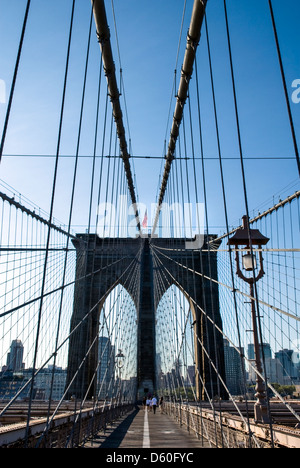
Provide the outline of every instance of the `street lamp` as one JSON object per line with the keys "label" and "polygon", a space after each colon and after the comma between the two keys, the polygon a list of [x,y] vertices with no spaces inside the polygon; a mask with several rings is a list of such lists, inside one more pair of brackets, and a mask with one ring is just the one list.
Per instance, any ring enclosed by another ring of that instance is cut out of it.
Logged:
{"label": "street lamp", "polygon": [[118,369],[122,369],[124,365],[124,361],[125,357],[123,354],[121,349],[119,349],[119,351],[117,355],[116,354],[117,364]]}
{"label": "street lamp", "polygon": [[[265,384],[262,378],[262,366],[259,342],[258,334],[257,319],[254,294],[254,284],[264,276],[262,246],[267,244],[269,239],[260,233],[260,231],[255,229],[250,229],[248,217],[244,215],[242,228],[237,229],[234,235],[229,239],[228,244],[235,246],[237,275],[243,280],[248,283],[250,287],[251,305],[255,358],[255,363],[257,371],[256,380],[256,394],[257,400],[254,407],[254,421],[266,424],[269,423],[269,418],[267,413],[266,392]],[[243,247],[244,255],[242,255],[242,269],[250,274],[242,272],[240,265],[240,251],[239,247]],[[259,252],[259,263],[252,247],[257,247]]]}
{"label": "street lamp", "polygon": [[116,356],[116,361],[118,370],[119,386],[119,402],[121,402],[121,388],[122,384],[121,377],[122,369],[124,366],[125,361],[125,357],[120,348],[119,351],[117,355]]}

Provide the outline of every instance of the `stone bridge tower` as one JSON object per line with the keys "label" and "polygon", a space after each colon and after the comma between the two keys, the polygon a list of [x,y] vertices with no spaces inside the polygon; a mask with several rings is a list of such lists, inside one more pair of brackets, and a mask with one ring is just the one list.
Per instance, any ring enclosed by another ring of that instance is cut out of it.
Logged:
{"label": "stone bridge tower", "polygon": [[[223,339],[221,334],[215,331],[212,321],[222,330],[219,306],[218,283],[206,280],[205,276],[217,279],[217,252],[210,252],[209,257],[204,245],[203,251],[186,250],[186,243],[184,239],[152,239],[148,238],[126,239],[103,239],[95,235],[78,234],[73,242],[77,252],[76,275],[73,315],[71,321],[71,331],[75,329],[70,338],[67,377],[68,397],[74,395],[81,400],[88,390],[88,399],[94,395],[96,382],[91,383],[97,366],[99,322],[100,312],[108,295],[119,284],[125,288],[134,300],[137,311],[138,332],[137,381],[137,395],[143,394],[145,389],[154,393],[156,386],[155,308],[160,300],[158,297],[154,304],[154,279],[156,272],[160,267],[155,260],[153,252],[160,249],[164,253],[163,262],[165,269],[170,272],[171,282],[177,286],[189,300],[194,319],[196,383],[197,398],[206,399],[203,386],[205,385],[210,396],[218,394],[218,390],[225,399],[225,392],[218,388],[218,379],[212,363],[217,366],[220,375],[225,380]],[[140,268],[139,292],[137,300],[132,285],[124,281],[125,277],[124,272],[134,261]],[[171,241],[176,248],[168,249]],[[178,268],[179,263],[187,268]],[[161,296],[167,291],[161,291]]]}

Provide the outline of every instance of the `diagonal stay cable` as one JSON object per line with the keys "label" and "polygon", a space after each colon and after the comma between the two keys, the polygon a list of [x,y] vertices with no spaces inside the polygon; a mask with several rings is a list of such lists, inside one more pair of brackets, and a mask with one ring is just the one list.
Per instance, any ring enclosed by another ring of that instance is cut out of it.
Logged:
{"label": "diagonal stay cable", "polygon": [[[204,313],[214,326],[235,349],[240,355],[241,352],[234,344],[224,333],[212,319],[212,318],[207,315],[205,310],[204,310],[197,304],[193,298],[189,298],[199,310]],[[293,409],[275,389],[268,381],[268,386],[280,400],[289,410],[295,417],[300,423],[300,417]],[[157,259],[178,287],[180,287],[179,283],[176,280],[167,268],[154,252],[154,255],[156,255]],[[264,376],[260,373],[257,370],[253,365],[249,359],[248,359],[244,356],[252,370],[264,380]]]}
{"label": "diagonal stay cable", "polygon": [[[197,275],[198,275],[212,282],[216,283],[229,289],[232,290],[232,287],[221,282],[213,278],[207,276],[197,271],[194,272],[193,270],[185,265],[184,265],[169,257],[161,252],[160,254],[167,258],[168,259],[191,272],[193,272]],[[300,317],[296,316],[295,315],[281,309],[265,302],[260,299],[259,298],[259,303],[268,307],[272,309],[273,310],[285,315],[298,321],[300,321]],[[248,294],[244,292],[237,289],[236,288],[236,292],[243,295],[244,296],[253,300],[255,298]],[[153,245],[154,249],[156,249],[155,245],[154,247]]]}
{"label": "diagonal stay cable", "polygon": [[54,357],[55,353],[59,351],[82,324],[94,311],[102,302],[105,298],[120,282],[123,276],[125,276],[132,267],[137,260],[139,256],[139,251],[136,256],[115,282],[106,292],[86,314],[70,332],[61,343],[57,348],[57,350],[51,354],[47,360],[38,368],[40,369],[34,369],[34,375],[26,383],[14,396],[9,402],[2,410],[0,413],[0,417],[4,415],[8,408],[12,405],[14,401],[16,401],[24,389],[26,389],[31,383],[33,378],[35,378],[41,371],[51,360]]}

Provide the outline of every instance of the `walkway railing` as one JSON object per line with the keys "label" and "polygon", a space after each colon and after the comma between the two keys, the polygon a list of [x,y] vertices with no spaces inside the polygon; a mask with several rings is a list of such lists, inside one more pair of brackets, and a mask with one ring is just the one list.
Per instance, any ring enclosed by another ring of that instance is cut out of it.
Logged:
{"label": "walkway railing", "polygon": [[121,405],[108,405],[96,408],[96,409],[91,406],[80,410],[68,410],[55,416],[47,430],[45,430],[49,420],[45,417],[34,419],[30,422],[29,433],[27,430],[27,421],[0,427],[0,448],[24,448],[24,444],[28,448],[74,448],[83,445],[85,441],[96,434],[101,431],[105,431],[108,426],[133,409],[135,405],[128,403]]}
{"label": "walkway railing", "polygon": [[[198,406],[185,403],[166,402],[164,405],[164,412],[170,416],[190,433],[194,433],[200,439],[207,440],[212,448],[271,448],[272,444],[269,427],[262,424],[255,424],[252,418],[249,422],[249,427],[244,421],[243,416],[232,414],[227,404],[217,402],[213,408],[208,404],[204,403]],[[300,448],[300,430],[293,427],[286,427],[279,425],[273,425],[274,446],[278,448]],[[276,413],[280,414],[280,409],[277,404]]]}

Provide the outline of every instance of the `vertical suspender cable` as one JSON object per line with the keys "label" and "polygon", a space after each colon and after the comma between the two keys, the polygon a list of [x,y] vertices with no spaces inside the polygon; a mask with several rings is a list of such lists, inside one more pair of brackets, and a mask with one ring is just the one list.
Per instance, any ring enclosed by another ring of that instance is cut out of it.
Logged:
{"label": "vertical suspender cable", "polygon": [[[125,130],[123,122],[123,116],[120,104],[120,95],[117,82],[110,39],[110,33],[108,25],[104,0],[92,0],[95,21],[96,25],[98,40],[101,48],[103,64],[106,75],[109,93],[113,109],[114,121],[115,119],[121,152],[121,156],[123,160],[127,179],[128,186],[133,206],[137,206],[137,202],[131,169],[129,160],[130,158],[125,134]],[[141,227],[138,210],[136,208],[135,215],[138,230],[141,234]]]}
{"label": "vertical suspender cable", "polygon": [[174,155],[176,147],[176,143],[179,136],[179,130],[182,120],[184,107],[187,99],[190,80],[192,76],[194,63],[197,49],[199,44],[202,24],[206,8],[207,0],[195,0],[187,40],[186,50],[181,73],[181,77],[177,97],[177,101],[174,114],[168,150],[163,177],[162,179],[160,193],[158,200],[158,206],[152,230],[152,235],[155,233],[157,226],[160,210],[164,197],[172,163],[174,159]]}
{"label": "vertical suspender cable", "polygon": [[[227,232],[229,232],[228,214],[225,187],[223,168],[220,140],[216,101],[214,80],[212,62],[210,43],[207,17],[205,14],[205,26],[207,42],[208,54],[209,65],[211,81],[212,92],[215,121],[218,149],[220,172],[222,188],[223,199],[226,228]],[[242,349],[240,331],[237,309],[235,286],[233,267],[231,246],[229,246],[229,256],[230,268],[231,280],[233,291],[233,296],[236,320],[237,331],[238,335],[239,347],[240,351]],[[243,373],[244,380],[243,382],[245,395],[246,393],[246,383],[245,370],[244,359],[241,353],[241,365]],[[251,447],[251,434],[247,400],[245,397],[247,413],[247,418],[249,434],[249,442]],[[210,248],[209,242],[207,247]]]}
{"label": "vertical suspender cable", "polygon": [[66,278],[68,258],[68,251],[69,247],[71,226],[73,211],[75,191],[78,164],[79,150],[80,145],[83,114],[86,90],[87,75],[88,69],[90,50],[91,39],[92,23],[92,19],[93,17],[91,12],[89,27],[88,41],[87,46],[84,77],[82,95],[81,104],[77,142],[75,162],[73,173],[72,190],[69,210],[68,233],[67,239],[66,239],[64,264],[63,268],[62,281],[58,321],[55,345],[55,354],[53,368],[52,372],[51,389],[49,402],[48,415],[48,419],[50,414],[50,404],[52,393],[52,388],[54,381],[54,376],[56,364],[57,351],[59,335],[61,323],[61,318],[63,303],[65,282]]}
{"label": "vertical suspender cable", "polygon": [[13,98],[16,83],[21,56],[24,40],[28,17],[30,8],[31,0],[28,0],[25,13],[19,46],[15,67],[10,94],[8,102],[8,106],[5,119],[3,132],[2,134],[0,146],[0,163],[2,158],[5,141],[11,109]]}
{"label": "vertical suspender cable", "polygon": [[[249,221],[249,212],[247,192],[244,165],[242,144],[240,126],[240,121],[238,109],[236,88],[235,81],[233,62],[232,53],[231,42],[228,17],[226,0],[224,0],[224,9],[226,29],[230,64],[231,75],[234,101],[237,130],[242,176],[244,196],[246,215]],[[259,304],[257,290],[257,285],[254,280],[254,286],[253,291],[255,295],[256,309],[256,319],[258,322],[258,327],[260,335],[261,343],[263,342],[262,335],[261,322],[259,308]],[[270,423],[270,430],[272,446],[274,446],[273,434],[272,425],[272,419],[270,413],[270,404],[268,394],[267,397],[267,407],[269,415]],[[262,351],[262,358],[265,380],[267,383],[267,377],[266,366],[264,357],[264,353]],[[252,245],[251,232],[249,228],[249,243],[251,256],[253,256],[253,249]],[[254,269],[253,274],[254,276]]]}
{"label": "vertical suspender cable", "polygon": [[68,44],[63,91],[60,119],[57,147],[56,159],[53,180],[51,204],[50,208],[49,223],[45,256],[44,265],[43,277],[41,291],[41,297],[39,309],[34,355],[33,364],[32,377],[29,402],[25,441],[25,447],[27,448],[28,444],[29,430],[29,426],[30,420],[34,386],[35,367],[36,365],[40,331],[44,294],[46,279],[46,277],[51,231],[51,224],[53,216],[54,202],[56,186],[58,167],[61,137],[65,103],[66,91],[69,68],[70,53],[74,19],[75,3],[76,0],[73,0],[72,7],[70,24]]}
{"label": "vertical suspender cable", "polygon": [[278,35],[276,25],[273,8],[271,0],[269,0],[269,4],[273,28],[275,37],[276,45],[282,78],[287,107],[289,118],[292,135],[296,159],[299,174],[300,176],[300,161],[299,152],[295,130],[293,120],[289,98],[286,80],[281,52],[280,48]]}

